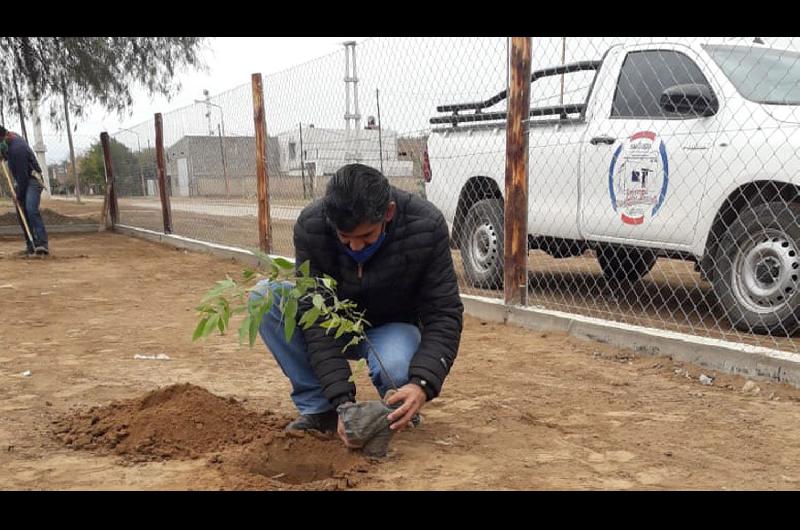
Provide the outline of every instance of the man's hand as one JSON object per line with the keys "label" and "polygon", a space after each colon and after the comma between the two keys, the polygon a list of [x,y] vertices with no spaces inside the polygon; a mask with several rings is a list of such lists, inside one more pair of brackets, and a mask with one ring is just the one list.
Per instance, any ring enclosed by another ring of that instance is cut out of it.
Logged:
{"label": "man's hand", "polygon": [[400,430],[407,426],[414,415],[420,410],[427,400],[427,396],[421,387],[412,383],[403,386],[386,399],[387,405],[393,405],[399,402],[404,403],[399,408],[391,413],[388,417],[391,424],[389,429],[396,430]]}

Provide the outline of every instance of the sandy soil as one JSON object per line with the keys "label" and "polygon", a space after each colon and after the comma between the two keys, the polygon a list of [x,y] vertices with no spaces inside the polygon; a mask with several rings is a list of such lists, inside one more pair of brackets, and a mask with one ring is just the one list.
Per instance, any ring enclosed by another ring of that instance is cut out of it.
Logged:
{"label": "sandy soil", "polygon": [[[380,463],[364,462],[351,453],[337,454],[338,442],[304,438],[294,441],[282,437],[279,430],[294,414],[287,381],[264,347],[239,347],[234,338],[217,337],[193,344],[194,308],[213,281],[241,271],[241,265],[204,254],[192,253],[110,233],[53,236],[51,258],[25,259],[12,256],[21,246],[16,239],[0,239],[0,314],[7,319],[0,336],[0,489],[332,489],[798,489],[800,479],[800,391],[790,387],[708,372],[661,357],[639,357],[626,351],[557,334],[542,334],[467,318],[459,357],[440,397],[425,407],[423,425],[395,436],[390,456]],[[253,439],[207,430],[200,446],[192,445],[191,425],[203,424],[198,403],[236,404],[238,413],[252,425]],[[167,432],[154,427],[123,452],[103,441],[113,429],[135,432],[133,419],[154,396],[183,428]],[[189,384],[201,401],[174,402],[162,397],[176,395],[173,385]],[[361,400],[376,397],[364,374],[358,387]],[[711,387],[697,381],[701,373],[715,378]],[[168,451],[151,450],[168,441],[173,444]],[[91,431],[93,417],[106,431]],[[136,359],[163,355],[170,360]],[[330,464],[349,458],[344,468]]]}

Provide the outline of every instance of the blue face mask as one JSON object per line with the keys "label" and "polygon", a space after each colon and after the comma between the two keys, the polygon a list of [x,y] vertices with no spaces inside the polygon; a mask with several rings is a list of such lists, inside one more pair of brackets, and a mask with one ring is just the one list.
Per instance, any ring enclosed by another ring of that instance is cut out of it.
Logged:
{"label": "blue face mask", "polygon": [[347,245],[343,245],[345,252],[355,260],[358,264],[362,264],[369,260],[379,249],[385,240],[386,232],[384,231],[375,242],[365,247],[359,251],[354,251]]}

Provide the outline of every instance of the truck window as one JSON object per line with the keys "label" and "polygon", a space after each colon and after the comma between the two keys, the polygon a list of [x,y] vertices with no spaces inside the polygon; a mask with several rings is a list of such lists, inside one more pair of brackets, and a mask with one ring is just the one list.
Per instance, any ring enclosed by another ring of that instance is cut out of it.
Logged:
{"label": "truck window", "polygon": [[685,114],[667,112],[660,107],[659,100],[663,90],[674,85],[694,83],[709,85],[704,75],[692,59],[680,52],[664,50],[632,52],[628,54],[622,67],[615,92],[611,114],[611,118],[688,118]]}
{"label": "truck window", "polygon": [[717,64],[742,96],[749,100],[764,104],[775,105],[800,105],[800,53],[790,51],[751,46],[705,45],[703,47]]}

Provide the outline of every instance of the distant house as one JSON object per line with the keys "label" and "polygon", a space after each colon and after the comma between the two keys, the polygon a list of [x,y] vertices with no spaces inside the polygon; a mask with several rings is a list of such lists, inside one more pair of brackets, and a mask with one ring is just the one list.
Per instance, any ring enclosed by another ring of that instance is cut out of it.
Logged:
{"label": "distant house", "polygon": [[74,179],[70,179],[69,162],[66,160],[60,163],[52,164],[48,164],[48,173],[51,179],[51,186],[54,180],[56,185],[52,187],[52,193],[66,193],[67,190],[74,189]]}
{"label": "distant house", "polygon": [[[170,177],[172,196],[255,196],[257,187],[256,180],[256,149],[254,136],[236,136],[186,135],[165,150],[167,175]],[[273,172],[273,160],[279,159],[277,138],[267,137],[267,146],[269,170]]]}
{"label": "distant house", "polygon": [[413,172],[413,164],[411,160],[402,160],[397,157],[398,137],[397,132],[388,130],[364,129],[349,132],[342,129],[327,129],[310,126],[302,128],[302,154],[301,147],[300,128],[279,133],[277,137],[279,152],[279,167],[281,172],[291,176],[301,176],[301,161],[305,163],[305,172],[310,171],[317,176],[333,175],[343,164],[358,162],[380,169],[382,158],[383,172],[388,177],[411,177]]}

